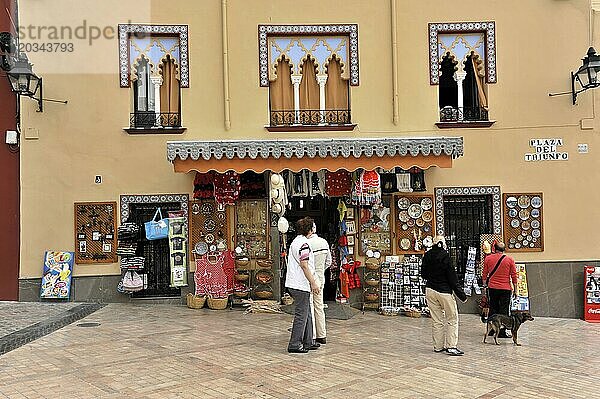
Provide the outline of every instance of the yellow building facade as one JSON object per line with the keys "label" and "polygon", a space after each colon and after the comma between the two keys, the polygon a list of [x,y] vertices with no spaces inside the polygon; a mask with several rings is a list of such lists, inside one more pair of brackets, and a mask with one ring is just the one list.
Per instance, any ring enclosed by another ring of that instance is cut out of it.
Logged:
{"label": "yellow building facade", "polygon": [[[420,1],[412,0],[340,1],[195,0],[123,2],[24,0],[20,2],[21,45],[43,80],[45,98],[68,100],[68,104],[46,103],[40,114],[33,103],[22,99],[20,299],[37,300],[45,250],[78,251],[76,202],[116,202],[116,225],[124,218],[124,209],[136,203],[184,202],[193,196],[195,174],[175,171],[236,169],[280,172],[285,169],[361,168],[422,167],[427,191],[435,203],[434,225],[452,241],[459,241],[446,220],[451,198],[488,197],[487,233],[497,233],[510,245],[509,255],[527,265],[531,308],[534,314],[561,317],[583,316],[583,265],[597,263],[596,226],[600,218],[595,171],[600,165],[594,151],[599,143],[594,91],[580,93],[574,106],[570,95],[548,96],[552,92],[571,92],[570,71],[576,71],[587,48],[596,44],[598,19],[589,1]],[[110,263],[79,263],[74,266],[72,300],[129,301],[115,290],[121,274],[118,261]],[[334,63],[343,89],[349,114],[325,113],[334,97],[324,94],[331,86],[319,86],[318,76],[333,76]],[[290,67],[286,99],[275,99],[274,85],[284,66]],[[318,82],[303,90],[301,80],[308,59]],[[314,140],[315,147],[334,147],[317,155],[297,149]],[[39,51],[43,42],[66,43],[64,51]],[[235,207],[228,207],[229,243],[235,232]],[[402,254],[395,226],[391,232],[394,254]],[[180,293],[189,292],[194,264],[188,252],[189,286]],[[131,198],[175,194],[170,200]],[[377,149],[389,145],[400,150],[378,155]],[[395,194],[391,203],[393,220],[399,218]],[[534,208],[544,212],[532,229]],[[539,195],[543,206],[535,208],[530,201]],[[276,227],[270,226],[272,242],[277,241]],[[525,220],[529,222],[520,239],[518,231]],[[258,155],[244,152],[254,143]],[[142,76],[144,65],[157,70]],[[524,195],[523,206],[510,202]],[[472,298],[463,310],[476,309]],[[271,255],[282,248],[272,243]],[[524,209],[529,213],[523,218],[517,213]],[[177,87],[165,89],[167,80]]]}

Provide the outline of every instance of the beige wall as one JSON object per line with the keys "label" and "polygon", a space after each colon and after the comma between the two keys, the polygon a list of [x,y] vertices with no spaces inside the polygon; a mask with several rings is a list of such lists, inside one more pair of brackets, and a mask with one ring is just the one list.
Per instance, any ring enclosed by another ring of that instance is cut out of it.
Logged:
{"label": "beige wall", "polygon": [[[360,87],[351,87],[352,120],[359,125],[354,132],[327,134],[340,137],[427,136],[447,135],[464,137],[465,156],[455,160],[453,169],[431,169],[426,172],[428,189],[441,186],[500,185],[502,192],[544,192],[545,252],[513,255],[521,261],[574,260],[598,259],[594,233],[600,217],[595,173],[600,163],[596,155],[598,120],[591,121],[594,130],[580,130],[580,119],[593,117],[593,92],[582,93],[573,107],[568,96],[550,98],[547,93],[570,90],[569,71],[577,69],[589,44],[588,1],[464,1],[460,2],[397,0],[399,125],[392,124],[391,6],[389,0],[347,2],[315,0],[302,1],[228,0],[228,12],[231,130],[224,129],[224,111],[221,0],[140,1],[136,2],[76,0],[21,0],[21,25],[79,24],[83,18],[90,24],[116,27],[120,23],[188,24],[190,35],[190,89],[182,89],[182,118],[187,130],[183,135],[129,135],[121,129],[127,126],[130,109],[130,90],[118,87],[118,39],[99,39],[90,46],[84,41],[74,40],[75,50],[68,54],[29,53],[35,71],[44,77],[44,97],[69,100],[68,105],[46,103],[44,113],[34,113],[34,103],[24,98],[23,131],[26,138],[36,135],[29,128],[39,131],[39,138],[22,140],[22,222],[21,277],[40,277],[43,252],[48,249],[73,250],[73,202],[119,200],[119,194],[191,193],[193,176],[175,174],[166,159],[166,140],[186,140],[297,137],[323,137],[318,133],[269,133],[263,128],[268,122],[268,90],[258,86],[257,24],[280,24],[358,23],[359,29]],[[437,129],[437,86],[429,86],[428,63],[428,22],[496,21],[498,83],[489,85],[490,118],[498,121],[489,129]],[[563,138],[570,160],[566,162],[524,162],[524,154],[530,151],[529,138]],[[76,265],[75,275],[118,274],[118,265]],[[589,154],[577,154],[577,143],[589,143]],[[102,185],[93,184],[96,173],[105,177]]]}

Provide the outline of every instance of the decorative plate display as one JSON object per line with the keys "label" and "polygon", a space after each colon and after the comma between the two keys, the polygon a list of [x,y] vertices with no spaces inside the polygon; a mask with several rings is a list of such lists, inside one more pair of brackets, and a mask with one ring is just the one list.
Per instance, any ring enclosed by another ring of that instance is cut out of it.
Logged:
{"label": "decorative plate display", "polygon": [[528,208],[530,204],[530,200],[528,196],[526,195],[520,195],[518,199],[518,204],[520,208],[524,209]]}
{"label": "decorative plate display", "polygon": [[519,211],[519,218],[522,220],[527,220],[529,218],[530,214],[530,213],[527,209],[523,209]]}
{"label": "decorative plate display", "polygon": [[211,233],[205,235],[205,241],[209,244],[213,243],[215,240],[215,238],[213,234]]}
{"label": "decorative plate display", "polygon": [[506,199],[506,204],[509,208],[513,208],[517,206],[518,205],[518,201],[516,197],[511,196]]}
{"label": "decorative plate display", "polygon": [[207,232],[211,232],[215,230],[216,226],[216,222],[212,219],[206,219],[204,223],[204,227]]}
{"label": "decorative plate display", "polygon": [[398,215],[399,220],[403,222],[407,222],[410,218],[408,212],[406,211],[400,211]]}
{"label": "decorative plate display", "polygon": [[430,222],[433,218],[433,212],[428,210],[426,210],[425,212],[424,210],[422,217],[423,221],[428,222]]}
{"label": "decorative plate display", "polygon": [[531,210],[530,215],[534,218],[538,218],[540,215],[540,210],[536,208],[535,208]]}
{"label": "decorative plate display", "polygon": [[534,196],[531,200],[531,206],[534,208],[540,208],[542,205],[542,201],[541,197],[537,196]]}
{"label": "decorative plate display", "polygon": [[421,200],[421,208],[426,211],[431,209],[433,205],[433,200],[432,202],[431,198],[426,197]]}
{"label": "decorative plate display", "polygon": [[404,238],[400,240],[400,246],[403,250],[407,250],[410,248],[411,244],[410,240],[408,238]]}
{"label": "decorative plate display", "polygon": [[518,214],[518,213],[517,209],[512,208],[514,209],[509,209],[508,215],[512,218],[516,218]]}
{"label": "decorative plate display", "polygon": [[540,228],[540,224],[539,220],[532,220],[531,223],[531,228],[535,229],[539,229]]}
{"label": "decorative plate display", "polygon": [[208,247],[207,243],[203,241],[200,241],[196,243],[194,247],[194,252],[199,255],[201,256],[207,253],[208,251]]}
{"label": "decorative plate display", "polygon": [[399,209],[405,210],[406,208],[407,210],[410,205],[410,200],[406,197],[401,197],[400,199],[399,197],[397,204]]}
{"label": "decorative plate display", "polygon": [[515,228],[515,229],[519,227],[520,223],[518,219],[512,219],[510,224],[511,226],[511,227]]}
{"label": "decorative plate display", "polygon": [[521,228],[524,230],[529,230],[530,226],[530,223],[526,220],[521,223]]}
{"label": "decorative plate display", "polygon": [[408,214],[411,218],[416,219],[422,216],[423,210],[420,204],[411,204],[408,209]]}
{"label": "decorative plate display", "polygon": [[203,202],[200,208],[200,212],[205,216],[207,216],[211,215],[214,211],[213,203],[209,202]]}

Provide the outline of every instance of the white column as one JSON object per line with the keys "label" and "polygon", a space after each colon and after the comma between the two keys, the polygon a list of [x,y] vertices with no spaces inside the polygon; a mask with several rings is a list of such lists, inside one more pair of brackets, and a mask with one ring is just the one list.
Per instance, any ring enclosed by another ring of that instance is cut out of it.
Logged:
{"label": "white column", "polygon": [[161,126],[160,119],[160,111],[161,107],[160,100],[160,89],[164,79],[160,76],[153,76],[149,78],[154,87],[154,105],[156,117],[155,126]]}
{"label": "white column", "polygon": [[323,125],[325,122],[325,112],[326,106],[325,85],[327,81],[328,76],[324,74],[321,74],[317,75],[317,81],[319,85],[320,93],[320,121]]}
{"label": "white column", "polygon": [[299,114],[300,106],[299,101],[300,103],[299,94],[299,87],[302,77],[302,75],[297,74],[293,74],[291,75],[291,79],[294,89],[294,102],[295,118],[295,122],[298,123],[299,121]]}
{"label": "white column", "polygon": [[454,78],[457,83],[458,87],[458,100],[459,116],[459,120],[463,119],[464,106],[463,95],[463,82],[466,76],[466,72],[462,71],[458,71],[454,73]]}

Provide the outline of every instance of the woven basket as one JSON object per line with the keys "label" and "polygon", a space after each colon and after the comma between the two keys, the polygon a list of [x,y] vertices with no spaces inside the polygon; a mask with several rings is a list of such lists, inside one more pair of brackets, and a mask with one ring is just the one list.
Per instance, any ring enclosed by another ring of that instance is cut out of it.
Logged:
{"label": "woven basket", "polygon": [[250,261],[249,259],[236,259],[235,262],[236,266],[245,266],[249,265]]}
{"label": "woven basket", "polygon": [[370,262],[366,262],[365,265],[366,269],[371,270],[378,270],[380,267],[379,263]]}
{"label": "woven basket", "polygon": [[263,284],[268,284],[272,282],[274,277],[272,272],[266,270],[262,270],[258,272],[257,272],[255,276],[255,279],[258,283]]}
{"label": "woven basket", "polygon": [[377,279],[372,278],[365,280],[365,283],[370,286],[378,286],[379,284],[379,280]]}
{"label": "woven basket", "polygon": [[271,269],[273,266],[273,261],[269,259],[270,260],[256,260],[256,263],[258,267],[262,268],[266,268]]}
{"label": "woven basket", "polygon": [[409,317],[416,318],[420,318],[421,316],[421,312],[417,310],[410,310],[406,312],[406,315]]}
{"label": "woven basket", "polygon": [[188,308],[195,309],[202,309],[206,301],[206,297],[204,296],[195,295],[191,293],[188,293],[186,297],[187,305]]}
{"label": "woven basket", "polygon": [[209,296],[207,299],[208,306],[210,309],[217,310],[223,310],[227,308],[228,300],[228,298],[213,298]]}
{"label": "woven basket", "polygon": [[237,281],[247,281],[249,279],[249,275],[246,273],[236,273],[234,276]]}
{"label": "woven basket", "polygon": [[366,293],[365,296],[365,300],[369,301],[371,302],[376,301],[379,299],[379,295],[376,293]]}
{"label": "woven basket", "polygon": [[273,297],[273,292],[271,291],[256,291],[255,294],[256,297],[260,299],[269,299]]}
{"label": "woven basket", "polygon": [[237,298],[247,298],[249,293],[247,292],[249,291],[235,291],[234,294]]}

